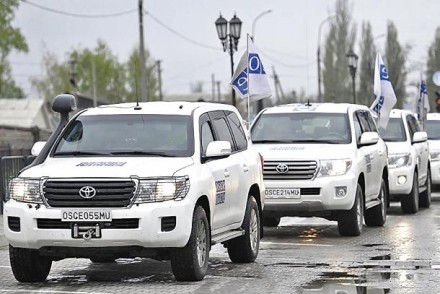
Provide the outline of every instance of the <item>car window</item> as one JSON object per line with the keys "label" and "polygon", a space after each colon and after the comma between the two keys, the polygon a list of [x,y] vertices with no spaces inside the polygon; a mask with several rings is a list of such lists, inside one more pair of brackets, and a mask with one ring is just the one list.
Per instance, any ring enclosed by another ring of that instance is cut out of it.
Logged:
{"label": "car window", "polygon": [[214,138],[211,127],[208,121],[205,122],[201,124],[201,154],[204,155],[206,154],[207,147],[210,142],[214,141]]}
{"label": "car window", "polygon": [[407,140],[407,139],[403,122],[404,121],[400,118],[390,118],[386,129],[381,128],[380,127],[379,132],[384,141],[389,142],[403,142]]}
{"label": "car window", "polygon": [[347,113],[332,113],[310,112],[295,112],[291,113],[262,114],[253,125],[251,131],[251,137],[253,142],[258,143],[319,143],[347,144],[351,142],[351,133]]}
{"label": "car window", "polygon": [[428,138],[432,140],[439,140],[440,138],[440,120],[427,120],[426,124],[427,130]]}
{"label": "car window", "polygon": [[213,125],[215,132],[217,136],[217,140],[222,141],[228,141],[231,143],[231,147],[234,148],[234,142],[231,134],[226,121],[226,119],[223,115],[223,117],[217,117],[212,120]]}
{"label": "car window", "polygon": [[356,142],[359,142],[360,140],[360,139],[362,132],[361,128],[360,123],[356,115],[354,115],[353,119],[355,132]]}
{"label": "car window", "polygon": [[239,119],[237,115],[233,112],[226,112],[226,116],[230,126],[237,145],[237,149],[240,151],[248,149],[247,148],[247,141],[246,136]]}
{"label": "car window", "polygon": [[365,111],[364,113],[365,113],[367,120],[368,123],[371,131],[376,132],[378,132],[377,127],[374,121],[370,112]]}
{"label": "car window", "polygon": [[412,140],[414,134],[417,130],[417,128],[416,123],[415,125],[412,119],[411,120],[412,116],[408,115],[407,114],[406,119],[408,126],[409,131],[411,140]]}
{"label": "car window", "polygon": [[356,114],[357,116],[361,127],[362,133],[372,131],[368,122],[368,119],[367,112],[363,111],[357,111]]}

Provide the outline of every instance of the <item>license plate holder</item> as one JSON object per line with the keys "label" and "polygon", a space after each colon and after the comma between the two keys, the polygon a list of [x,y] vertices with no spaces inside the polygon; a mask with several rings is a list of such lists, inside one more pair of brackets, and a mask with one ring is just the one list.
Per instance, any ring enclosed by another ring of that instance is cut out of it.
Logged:
{"label": "license plate holder", "polygon": [[73,223],[71,227],[72,237],[74,239],[82,239],[86,240],[95,239],[100,239],[102,235],[101,232],[101,228],[99,224],[91,224],[77,223]]}
{"label": "license plate holder", "polygon": [[301,197],[301,189],[299,188],[267,188],[265,194],[267,199],[268,198],[273,198],[278,199],[276,198],[295,199],[300,199]]}

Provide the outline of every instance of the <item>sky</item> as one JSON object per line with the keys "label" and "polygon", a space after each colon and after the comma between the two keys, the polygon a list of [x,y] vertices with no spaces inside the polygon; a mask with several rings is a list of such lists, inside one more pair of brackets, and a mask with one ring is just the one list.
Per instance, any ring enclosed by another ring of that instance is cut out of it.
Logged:
{"label": "sky", "polygon": [[[255,24],[255,43],[262,53],[261,59],[270,77],[275,69],[285,93],[304,91],[306,95],[316,95],[318,90],[316,54],[318,43],[318,29],[321,22],[334,13],[334,0],[144,0],[144,9],[149,12],[144,18],[145,44],[153,59],[161,61],[164,94],[185,94],[190,92],[191,84],[203,81],[204,92],[211,93],[212,74],[220,82],[222,94],[228,92],[231,73],[229,55],[223,51],[214,24],[220,13],[228,20],[236,13],[243,23],[239,49],[234,55],[235,66],[246,48],[246,33],[252,34],[252,24]],[[13,24],[21,30],[29,45],[29,52],[25,54],[12,53],[10,57],[14,78],[29,97],[37,97],[36,91],[32,89],[29,79],[43,75],[42,56],[48,51],[56,54],[60,60],[65,60],[67,51],[77,48],[95,48],[98,39],[104,40],[121,62],[125,62],[133,48],[139,44],[139,27],[137,10],[119,16],[104,18],[84,18],[62,15],[35,7],[33,3],[52,9],[83,15],[110,14],[137,9],[138,0],[28,0],[20,3]],[[428,48],[433,41],[436,28],[440,25],[440,0],[352,0],[352,17],[358,28],[355,52],[359,52],[360,29],[363,21],[371,21],[377,48],[383,53],[387,23],[390,19],[397,26],[399,42],[413,46],[407,65],[410,71],[409,82],[418,79],[426,61]],[[321,45],[330,25],[326,22],[322,27]],[[257,16],[270,9],[272,11],[255,20]]]}

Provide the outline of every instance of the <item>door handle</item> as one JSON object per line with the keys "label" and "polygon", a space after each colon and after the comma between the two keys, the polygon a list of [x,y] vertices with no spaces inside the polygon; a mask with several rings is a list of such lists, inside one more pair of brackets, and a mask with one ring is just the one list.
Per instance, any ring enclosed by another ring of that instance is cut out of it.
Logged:
{"label": "door handle", "polygon": [[230,174],[228,170],[226,168],[224,172],[225,178],[231,177],[230,176]]}
{"label": "door handle", "polygon": [[243,170],[244,172],[248,172],[249,171],[249,167],[245,164],[243,166]]}

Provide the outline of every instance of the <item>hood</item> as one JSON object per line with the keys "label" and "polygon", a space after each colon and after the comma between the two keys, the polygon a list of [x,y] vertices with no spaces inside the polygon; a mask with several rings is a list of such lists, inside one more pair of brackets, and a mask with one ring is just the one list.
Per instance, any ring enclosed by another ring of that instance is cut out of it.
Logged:
{"label": "hood", "polygon": [[72,157],[65,158],[49,158],[41,164],[24,171],[19,177],[29,177],[76,178],[98,178],[103,177],[126,178],[132,176],[144,177],[167,176],[171,176],[179,170],[194,163],[191,157],[182,158],[146,157]]}
{"label": "hood", "polygon": [[353,146],[350,144],[253,144],[253,147],[263,156],[264,160],[305,160],[328,159],[334,159],[341,158],[341,154],[346,154],[346,158],[351,158],[353,153]]}
{"label": "hood", "polygon": [[386,142],[387,147],[388,151],[388,154],[407,153],[410,153],[411,151],[411,146],[409,142],[405,141],[403,142]]}

